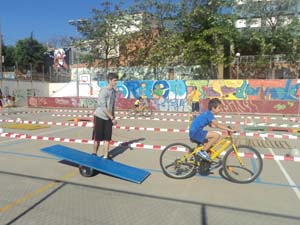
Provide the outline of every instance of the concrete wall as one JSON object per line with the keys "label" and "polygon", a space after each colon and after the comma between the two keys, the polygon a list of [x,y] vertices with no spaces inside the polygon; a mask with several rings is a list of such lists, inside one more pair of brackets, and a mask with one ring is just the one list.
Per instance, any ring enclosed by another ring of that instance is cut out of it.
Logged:
{"label": "concrete wall", "polygon": [[[226,109],[226,111],[246,112],[280,113],[299,114],[300,88],[300,80],[292,79],[284,80],[133,80],[119,81],[117,84],[117,104],[119,109],[127,109],[131,107],[135,98],[142,96],[150,102],[153,109],[165,111],[187,111],[189,108],[186,97],[195,86],[202,93],[201,97],[205,109],[206,99],[217,97],[222,99],[230,105],[230,109]],[[31,81],[13,81],[1,80],[1,88],[4,95],[12,95],[16,93],[17,105],[26,104],[27,96],[32,96],[41,97],[43,101],[53,102],[46,97],[60,98],[67,97],[77,97],[76,84],[75,80],[69,83],[51,83]],[[107,81],[94,81],[88,84],[79,84],[79,97],[75,107],[87,107],[94,108],[96,105],[97,97],[100,89],[107,85]],[[37,100],[31,99],[32,103]]]}
{"label": "concrete wall", "polygon": [[0,80],[0,87],[3,95],[5,96],[12,95],[10,96],[15,96],[16,100],[16,105],[19,106],[23,106],[27,105],[27,97],[30,96],[49,96],[49,83],[45,82],[36,81],[18,80]]}

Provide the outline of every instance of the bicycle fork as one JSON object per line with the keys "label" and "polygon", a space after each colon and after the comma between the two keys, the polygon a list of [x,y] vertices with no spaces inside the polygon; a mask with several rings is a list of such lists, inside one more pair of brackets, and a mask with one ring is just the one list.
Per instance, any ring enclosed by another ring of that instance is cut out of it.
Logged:
{"label": "bicycle fork", "polygon": [[[244,169],[244,164],[241,158],[238,153],[238,151],[235,144],[232,144],[232,147],[235,155],[238,161],[242,168],[243,167]],[[227,166],[228,171],[229,171],[237,175],[238,175],[238,173],[234,171],[233,167],[231,166]]]}

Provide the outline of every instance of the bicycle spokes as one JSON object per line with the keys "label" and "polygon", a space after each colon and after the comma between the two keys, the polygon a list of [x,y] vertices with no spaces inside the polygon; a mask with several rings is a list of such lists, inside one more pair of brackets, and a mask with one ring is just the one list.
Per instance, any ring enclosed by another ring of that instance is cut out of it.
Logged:
{"label": "bicycle spokes", "polygon": [[230,179],[233,181],[240,183],[247,183],[251,182],[257,178],[260,174],[262,170],[262,160],[260,155],[258,151],[251,147],[247,146],[239,146],[237,147],[238,151],[238,155],[233,152],[236,152],[232,149],[231,149],[226,153],[224,157],[223,168],[225,173],[228,177]]}
{"label": "bicycle spokes", "polygon": [[170,177],[180,179],[189,177],[195,174],[195,158],[193,154],[189,154],[190,151],[191,153],[191,148],[184,144],[176,143],[168,146],[164,149],[161,155],[160,160],[160,164],[164,174]]}

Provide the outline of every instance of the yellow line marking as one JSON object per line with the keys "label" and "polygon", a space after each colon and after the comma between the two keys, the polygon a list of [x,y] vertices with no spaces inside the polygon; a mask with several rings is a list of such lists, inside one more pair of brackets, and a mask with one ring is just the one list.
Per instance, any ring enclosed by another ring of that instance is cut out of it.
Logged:
{"label": "yellow line marking", "polygon": [[49,183],[26,195],[12,202],[1,208],[0,207],[0,212],[5,212],[17,205],[18,205],[36,196],[60,183],[63,181],[68,179],[76,175],[77,173],[77,171],[73,171],[69,173],[58,179],[60,181],[53,181]]}

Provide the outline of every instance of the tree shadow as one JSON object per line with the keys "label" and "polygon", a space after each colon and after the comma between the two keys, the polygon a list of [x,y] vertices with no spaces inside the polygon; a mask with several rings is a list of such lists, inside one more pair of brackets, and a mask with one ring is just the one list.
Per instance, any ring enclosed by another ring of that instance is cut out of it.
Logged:
{"label": "tree shadow", "polygon": [[113,158],[121,154],[122,154],[129,149],[132,150],[134,149],[130,146],[130,145],[136,142],[143,141],[146,139],[144,138],[138,138],[140,139],[136,139],[129,141],[121,143],[120,145],[111,150],[110,149],[109,155],[112,159]]}

